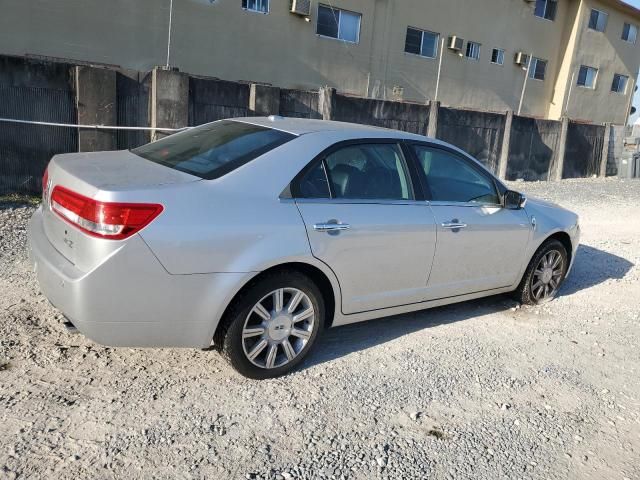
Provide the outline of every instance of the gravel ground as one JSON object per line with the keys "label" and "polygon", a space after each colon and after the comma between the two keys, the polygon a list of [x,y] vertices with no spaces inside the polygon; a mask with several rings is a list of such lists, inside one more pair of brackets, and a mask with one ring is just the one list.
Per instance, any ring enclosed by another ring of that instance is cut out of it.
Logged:
{"label": "gravel ground", "polygon": [[640,267],[640,181],[591,179],[552,183],[515,183],[512,187],[562,204],[580,213],[583,239],[574,270],[558,299],[541,308],[521,307],[502,296],[329,330],[302,369],[284,378],[259,382],[247,380],[234,373],[214,351],[110,349],[64,332],[59,315],[39,293],[25,254],[25,228],[33,206],[0,201],[0,478],[6,478],[362,478],[519,478],[640,479]]}

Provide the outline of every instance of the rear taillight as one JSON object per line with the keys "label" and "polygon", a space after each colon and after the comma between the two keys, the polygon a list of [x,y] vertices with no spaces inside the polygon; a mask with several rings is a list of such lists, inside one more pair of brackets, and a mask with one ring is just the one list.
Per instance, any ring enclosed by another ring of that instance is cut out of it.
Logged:
{"label": "rear taillight", "polygon": [[90,235],[101,238],[119,240],[127,238],[144,228],[162,212],[163,206],[159,204],[127,203],[101,202],[84,196],[60,186],[56,186],[51,195],[51,208],[66,221]]}

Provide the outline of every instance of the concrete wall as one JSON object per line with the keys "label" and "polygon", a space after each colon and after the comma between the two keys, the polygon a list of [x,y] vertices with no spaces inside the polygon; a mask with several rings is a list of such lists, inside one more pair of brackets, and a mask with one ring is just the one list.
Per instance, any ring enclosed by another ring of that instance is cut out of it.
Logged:
{"label": "concrete wall", "polygon": [[[242,10],[240,0],[174,0],[170,64],[193,74],[229,80],[265,83],[286,89],[315,90],[325,85],[337,88],[340,93],[378,99],[426,102],[434,99],[439,60],[404,53],[406,26],[437,32],[444,38],[452,34],[482,44],[480,61],[469,60],[445,49],[438,101],[452,107],[502,112],[517,109],[525,76],[523,70],[513,63],[514,54],[521,50],[548,61],[546,80],[528,80],[521,114],[558,119],[562,116],[572,72],[577,61],[596,63],[602,68],[602,88],[595,92],[577,92],[571,102],[569,116],[593,121],[618,123],[626,121],[625,96],[608,93],[613,73],[628,73],[635,79],[640,61],[640,50],[619,40],[624,20],[640,24],[640,16],[635,10],[619,6],[615,0],[560,0],[555,22],[533,16],[533,2],[514,0],[346,0],[333,5],[363,14],[359,42],[354,44],[316,36],[317,0],[313,0],[310,20],[288,13],[288,0],[271,0],[271,11],[266,15]],[[144,0],[113,0],[107,5],[99,0],[67,0],[61,3],[42,0],[4,0],[0,24],[0,54],[41,55],[115,65],[144,72],[167,61],[168,1]],[[610,14],[608,31],[603,35],[585,30],[584,19],[592,5],[600,2]],[[505,64],[500,67],[489,62],[493,47],[505,49]]]}

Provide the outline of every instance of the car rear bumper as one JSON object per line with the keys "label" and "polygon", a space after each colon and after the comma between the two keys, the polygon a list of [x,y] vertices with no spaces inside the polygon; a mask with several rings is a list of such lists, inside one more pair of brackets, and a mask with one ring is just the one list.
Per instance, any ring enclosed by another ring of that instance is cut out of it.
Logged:
{"label": "car rear bumper", "polygon": [[51,245],[43,229],[42,212],[39,208],[31,219],[29,227],[29,254],[42,292],[57,309],[84,335],[98,343],[111,346],[136,347],[190,347],[203,348],[210,345],[218,321],[225,307],[239,288],[252,275],[241,273],[222,273],[191,275],[170,275],[162,266],[138,234],[129,239],[89,272],[80,271]]}

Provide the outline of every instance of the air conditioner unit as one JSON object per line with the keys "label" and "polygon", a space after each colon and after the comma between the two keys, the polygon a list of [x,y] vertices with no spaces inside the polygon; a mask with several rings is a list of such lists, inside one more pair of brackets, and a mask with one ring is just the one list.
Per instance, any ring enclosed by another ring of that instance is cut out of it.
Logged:
{"label": "air conditioner unit", "polygon": [[460,38],[456,36],[450,36],[448,39],[448,43],[447,47],[451,50],[458,52],[459,52],[463,49],[464,43],[464,39]]}
{"label": "air conditioner unit", "polygon": [[529,59],[529,55],[528,55],[523,52],[517,52],[515,55],[514,62],[518,65],[523,66],[523,67],[528,65]]}
{"label": "air conditioner unit", "polygon": [[309,16],[310,14],[311,4],[310,0],[291,0],[291,4],[290,11],[291,13],[303,16]]}

